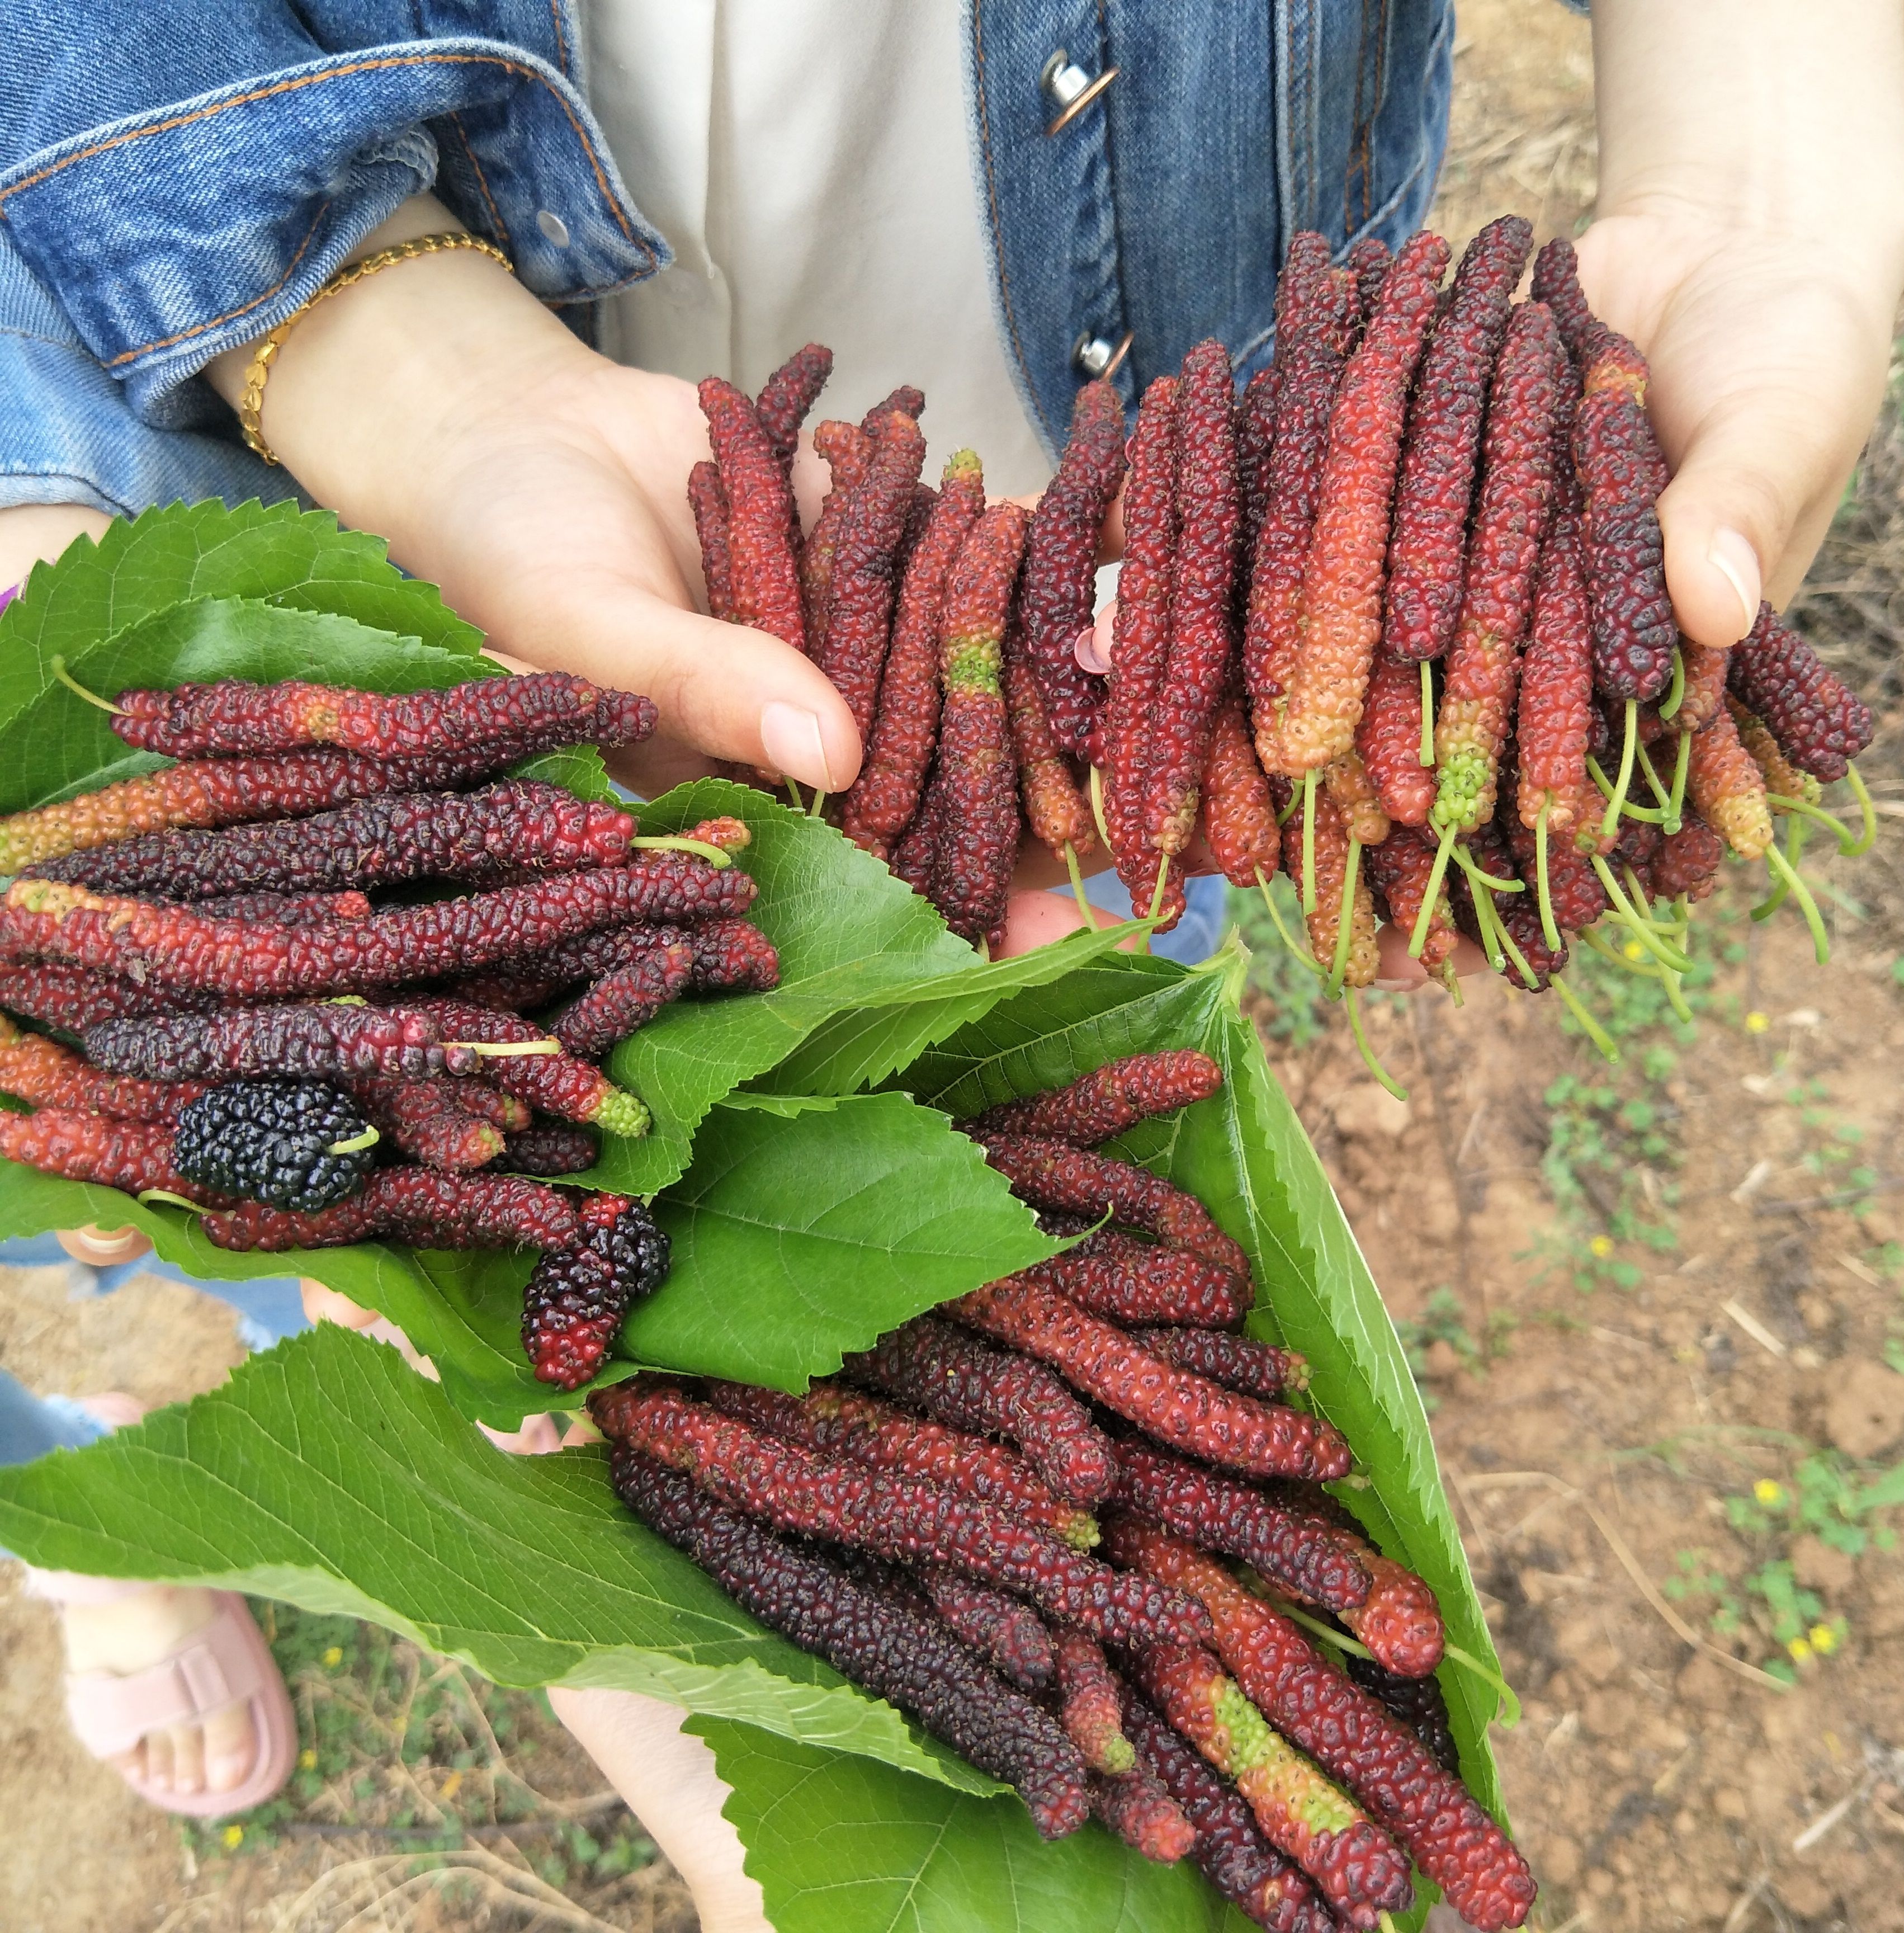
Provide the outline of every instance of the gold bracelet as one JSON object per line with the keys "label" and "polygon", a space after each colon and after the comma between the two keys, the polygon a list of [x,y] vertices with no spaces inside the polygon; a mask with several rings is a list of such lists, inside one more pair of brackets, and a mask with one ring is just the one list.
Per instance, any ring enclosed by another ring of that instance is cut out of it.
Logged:
{"label": "gold bracelet", "polygon": [[279,461],[264,439],[261,425],[261,408],[266,384],[278,353],[293,327],[321,301],[383,269],[407,260],[440,252],[467,249],[487,255],[513,274],[513,268],[506,255],[492,243],[466,231],[448,231],[419,236],[368,255],[336,271],[313,296],[259,341],[247,368],[237,412],[245,444],[267,464],[276,467]]}

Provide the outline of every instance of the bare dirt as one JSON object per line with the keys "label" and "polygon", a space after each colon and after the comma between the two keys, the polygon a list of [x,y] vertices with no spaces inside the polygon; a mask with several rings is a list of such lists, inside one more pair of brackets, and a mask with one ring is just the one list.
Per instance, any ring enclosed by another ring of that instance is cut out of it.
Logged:
{"label": "bare dirt", "polygon": [[[1525,1703],[1521,1724],[1497,1733],[1509,1806],[1544,1886],[1536,1923],[1549,1932],[1873,1933],[1904,1925],[1904,1580],[1895,1551],[1845,1552],[1842,1526],[1882,1526],[1831,1508],[1904,1455],[1904,1230],[1899,1056],[1904,1052],[1904,888],[1892,856],[1829,863],[1806,855],[1833,928],[1834,959],[1821,973],[1790,912],[1762,926],[1744,916],[1761,888],[1737,881],[1701,914],[1716,938],[1694,1039],[1629,1012],[1626,1065],[1610,1075],[1545,1003],[1482,986],[1455,1012],[1438,997],[1374,1007],[1375,1042],[1412,1097],[1397,1105],[1370,1083],[1337,1027],[1293,1049],[1287,1008],[1259,1002],[1273,1058],[1320,1147],[1389,1302],[1417,1348],[1450,1490],[1507,1673]],[[139,1805],[71,1743],[61,1718],[54,1628],[0,1566],[0,1808],[5,1924],[24,1933],[217,1933],[369,1926],[512,1926],[563,1918],[530,1896],[536,1844],[488,1841],[458,1893],[413,1884],[419,1862],[379,1833],[326,1831],[220,1856]],[[1455,125],[1436,221],[1458,242],[1492,215],[1518,209],[1546,234],[1572,232],[1592,206],[1595,165],[1588,28],[1549,0],[1461,0]],[[70,1304],[62,1271],[12,1272],[0,1299],[0,1360],[40,1389],[126,1388],[156,1402],[215,1384],[241,1353],[223,1307],[149,1279],[107,1301]],[[1897,425],[1888,419],[1800,608],[1806,622],[1891,714],[1866,765],[1887,820],[1904,815],[1896,650],[1904,623]],[[692,1907],[659,1861],[600,1885],[566,1878],[574,1925],[688,1928]],[[587,1805],[599,1778],[558,1727],[530,1716],[512,1755],[554,1806]],[[1840,1486],[1806,1514],[1800,1490],[1823,1473]],[[1790,1689],[1749,1675],[1782,1660]]]}

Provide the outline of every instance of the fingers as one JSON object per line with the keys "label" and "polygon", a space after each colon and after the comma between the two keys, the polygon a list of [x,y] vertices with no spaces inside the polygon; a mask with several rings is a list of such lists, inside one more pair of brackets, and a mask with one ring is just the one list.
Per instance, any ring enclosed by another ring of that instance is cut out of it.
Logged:
{"label": "fingers", "polygon": [[[1410,936],[1407,927],[1384,923],[1378,930],[1377,937],[1379,959],[1378,975],[1373,985],[1380,991],[1410,993],[1427,984],[1429,976],[1420,961],[1407,953]],[[1457,975],[1464,978],[1488,971],[1486,958],[1479,947],[1464,936],[1458,940],[1452,958]]]}
{"label": "fingers", "polygon": [[747,627],[724,624],[667,603],[609,573],[568,585],[560,602],[540,611],[515,610],[501,635],[508,648],[537,663],[557,663],[605,684],[650,696],[660,711],[662,735],[629,761],[647,777],[671,783],[715,758],[768,769],[833,794],[845,790],[858,772],[862,749],[850,708],[815,664],[781,639]]}
{"label": "fingers", "polygon": [[578,1739],[686,1883],[693,1896],[704,1933],[771,1933],[759,1886],[743,1870],[744,1851],[737,1832],[721,1812],[731,1790],[718,1777],[713,1751],[704,1740],[680,1729],[686,1712],[660,1700],[626,1692],[551,1688],[548,1695],[554,1714]]}
{"label": "fingers", "polygon": [[1074,654],[1081,668],[1099,675],[1107,674],[1112,668],[1112,647],[1117,603],[1113,597],[1096,615],[1091,630],[1080,634],[1074,645]]}
{"label": "fingers", "polygon": [[1596,224],[1579,245],[1583,283],[1601,314],[1638,341],[1650,365],[1646,404],[1674,478],[1658,501],[1668,589],[1680,629],[1697,642],[1718,649],[1737,643],[1755,621],[1761,597],[1781,604],[1794,591],[1827,525],[1881,399],[1890,346],[1890,299],[1874,298],[1824,243],[1685,233],[1671,225],[1620,217]]}
{"label": "fingers", "polygon": [[[1008,897],[1004,940],[996,956],[1002,958],[1021,954],[1081,929],[1085,923],[1076,900],[1070,894],[1046,891],[1015,891]],[[1093,917],[1100,928],[1119,924],[1118,915],[1093,907]]]}
{"label": "fingers", "polygon": [[108,1267],[137,1259],[151,1252],[153,1244],[143,1233],[129,1226],[109,1231],[92,1224],[76,1230],[59,1231],[56,1237],[61,1246],[76,1261],[92,1267]]}
{"label": "fingers", "polygon": [[380,1319],[377,1312],[364,1308],[314,1278],[302,1278],[299,1283],[303,1311],[307,1320],[315,1324],[328,1321],[353,1330],[363,1330]]}

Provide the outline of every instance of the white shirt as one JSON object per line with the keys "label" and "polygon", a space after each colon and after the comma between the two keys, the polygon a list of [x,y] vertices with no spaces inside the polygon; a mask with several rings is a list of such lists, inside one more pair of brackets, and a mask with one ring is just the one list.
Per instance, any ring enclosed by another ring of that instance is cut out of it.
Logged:
{"label": "white shirt", "polygon": [[692,379],[721,374],[752,392],[786,356],[810,339],[834,350],[834,374],[814,413],[854,420],[898,384],[911,382],[926,393],[927,481],[956,447],[975,447],[993,494],[1038,490],[1050,473],[1006,363],[994,319],[991,269],[969,155],[958,0],[588,0],[584,20],[590,98],[634,200],[672,245],[675,265],[605,303],[600,346],[619,361]]}

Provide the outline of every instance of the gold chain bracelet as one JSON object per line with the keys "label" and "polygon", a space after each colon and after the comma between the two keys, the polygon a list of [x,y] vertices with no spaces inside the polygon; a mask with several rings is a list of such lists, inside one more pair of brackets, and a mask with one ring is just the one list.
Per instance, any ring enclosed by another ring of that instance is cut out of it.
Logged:
{"label": "gold chain bracelet", "polygon": [[506,255],[494,245],[467,231],[449,231],[419,236],[371,254],[336,271],[312,296],[259,341],[246,370],[237,413],[244,440],[249,449],[269,464],[276,466],[279,461],[264,439],[261,425],[261,409],[266,385],[279,350],[293,327],[320,302],[386,268],[426,255],[458,250],[472,250],[488,256],[513,274],[513,268]]}

